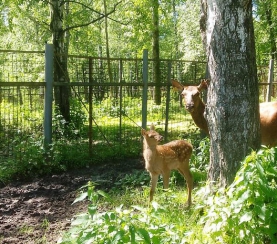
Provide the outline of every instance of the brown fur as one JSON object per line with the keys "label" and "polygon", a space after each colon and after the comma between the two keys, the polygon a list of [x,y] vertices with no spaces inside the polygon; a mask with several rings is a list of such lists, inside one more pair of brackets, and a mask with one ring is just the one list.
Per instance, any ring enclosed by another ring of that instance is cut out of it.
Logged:
{"label": "brown fur", "polygon": [[[203,102],[200,97],[200,93],[203,89],[207,89],[208,85],[208,80],[202,80],[199,86],[185,86],[181,85],[178,81],[172,79],[172,84],[174,88],[175,88],[180,92],[184,99],[185,104],[187,109],[190,113],[195,123],[199,128],[203,130],[209,135],[209,133],[206,119],[204,117],[205,104]],[[277,102],[266,102],[264,103],[260,103],[260,114],[261,136],[261,144],[266,146],[271,147],[277,146]]]}
{"label": "brown fur", "polygon": [[163,178],[163,184],[165,189],[167,189],[169,185],[169,181],[170,175],[171,170],[176,169],[185,177],[187,183],[188,197],[187,203],[189,207],[191,204],[191,194],[193,187],[193,181],[191,173],[189,169],[189,160],[191,156],[192,152],[192,145],[186,141],[182,140],[178,140],[172,141],[163,145],[157,145],[162,140],[162,136],[154,130],[154,126],[151,126],[150,132],[142,129],[142,136],[144,137],[143,146],[143,154],[145,161],[145,167],[150,174],[151,180],[150,201],[152,201],[156,187],[159,175],[162,174]]}

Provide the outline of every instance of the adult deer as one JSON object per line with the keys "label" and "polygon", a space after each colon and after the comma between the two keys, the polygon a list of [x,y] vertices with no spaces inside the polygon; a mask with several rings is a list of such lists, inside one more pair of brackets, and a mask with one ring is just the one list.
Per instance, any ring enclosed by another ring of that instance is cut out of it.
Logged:
{"label": "adult deer", "polygon": [[[198,86],[184,86],[176,80],[172,80],[173,87],[177,89],[181,94],[184,100],[186,108],[190,113],[196,125],[206,133],[209,135],[209,132],[207,122],[204,116],[205,105],[200,97],[201,91],[208,88],[208,80],[203,79]],[[260,104],[260,118],[261,140],[261,144],[270,147],[277,146],[277,102],[265,102]]]}
{"label": "adult deer", "polygon": [[193,179],[189,167],[189,160],[191,156],[192,152],[192,145],[188,142],[184,140],[175,140],[170,142],[163,145],[158,145],[163,138],[159,133],[154,130],[154,126],[152,125],[149,131],[142,129],[141,133],[144,139],[143,142],[143,154],[145,161],[145,166],[146,170],[150,173],[151,178],[150,201],[152,201],[156,187],[159,175],[162,174],[163,180],[164,189],[168,189],[170,174],[171,170],[176,169],[185,177],[187,183],[188,197],[187,203],[189,207],[191,204],[191,196],[193,185]]}

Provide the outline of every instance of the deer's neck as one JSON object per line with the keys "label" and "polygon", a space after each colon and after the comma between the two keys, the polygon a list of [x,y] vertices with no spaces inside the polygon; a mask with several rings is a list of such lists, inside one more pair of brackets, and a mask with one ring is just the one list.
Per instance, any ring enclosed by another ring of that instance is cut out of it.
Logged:
{"label": "deer's neck", "polygon": [[144,144],[144,145],[143,149],[144,147],[144,151],[150,151],[154,153],[155,151],[156,153],[156,145],[154,145]]}
{"label": "deer's neck", "polygon": [[156,158],[155,157],[157,153],[157,149],[156,148],[157,145],[149,145],[148,143],[144,143],[143,146],[143,155],[146,161],[151,161],[152,158]]}
{"label": "deer's neck", "polygon": [[205,105],[202,101],[199,105],[199,107],[192,112],[191,111],[191,115],[196,125],[201,129],[208,135],[209,135],[208,127],[207,122],[204,116]]}

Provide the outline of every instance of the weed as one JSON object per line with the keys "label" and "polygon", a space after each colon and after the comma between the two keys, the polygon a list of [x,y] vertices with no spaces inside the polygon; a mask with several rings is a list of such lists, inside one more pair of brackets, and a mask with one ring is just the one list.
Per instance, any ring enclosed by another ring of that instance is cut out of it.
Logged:
{"label": "weed", "polygon": [[21,226],[19,230],[19,232],[25,234],[29,234],[33,232],[34,230],[34,228],[25,224],[26,225]]}

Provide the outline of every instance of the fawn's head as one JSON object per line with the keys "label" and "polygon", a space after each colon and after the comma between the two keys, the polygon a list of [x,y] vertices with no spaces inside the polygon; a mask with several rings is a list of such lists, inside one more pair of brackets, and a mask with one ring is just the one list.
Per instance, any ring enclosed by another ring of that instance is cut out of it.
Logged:
{"label": "fawn's head", "polygon": [[159,133],[155,131],[155,128],[153,124],[152,124],[149,131],[147,131],[143,129],[141,131],[142,135],[144,138],[145,142],[149,145],[157,145],[161,140],[162,142],[163,137]]}
{"label": "fawn's head", "polygon": [[202,90],[207,89],[208,85],[208,80],[201,80],[201,83],[197,86],[184,86],[177,81],[176,80],[172,80],[172,84],[174,88],[178,90],[181,94],[184,100],[184,101],[186,108],[189,112],[193,112],[194,110],[198,108],[200,103],[203,103],[201,99],[200,94]]}

